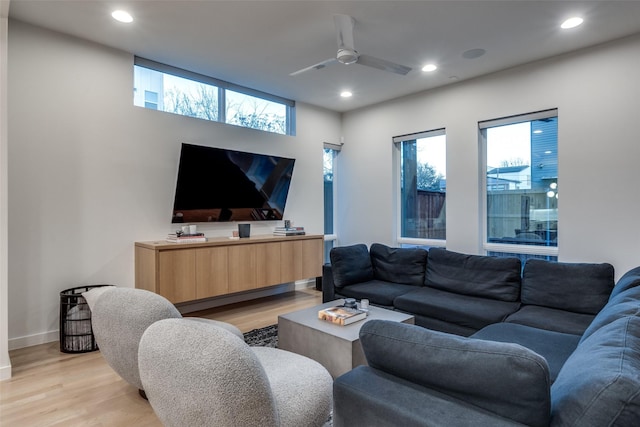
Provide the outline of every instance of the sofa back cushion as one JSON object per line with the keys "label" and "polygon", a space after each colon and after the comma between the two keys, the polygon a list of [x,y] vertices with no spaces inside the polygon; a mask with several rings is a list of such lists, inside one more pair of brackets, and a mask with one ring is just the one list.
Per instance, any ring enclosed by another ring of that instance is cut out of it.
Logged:
{"label": "sofa back cushion", "polygon": [[569,311],[595,315],[604,307],[608,300],[614,285],[614,269],[612,265],[607,263],[598,264],[586,263],[563,263],[534,259],[529,259],[526,263],[523,271],[522,292],[522,303],[554,308]]}
{"label": "sofa back cushion", "polygon": [[[550,407],[550,386],[548,365],[545,359],[531,350],[516,344],[465,338],[404,323],[373,319],[363,324],[359,336],[366,359],[370,367],[418,385],[432,389],[476,407],[529,426],[548,426]],[[433,425],[439,425],[436,414],[433,420],[425,420],[425,425],[432,421]],[[420,393],[416,386],[416,394]]]}
{"label": "sofa back cushion", "polygon": [[393,248],[377,243],[373,243],[370,248],[370,256],[375,279],[385,281],[402,284],[417,286],[423,286],[424,282],[427,259],[427,251],[419,248]]}
{"label": "sofa back cushion", "polygon": [[330,257],[333,272],[334,286],[339,288],[353,284],[369,281],[374,279],[373,269],[367,246],[363,244],[331,248]]}
{"label": "sofa back cushion", "polygon": [[640,286],[640,266],[630,270],[623,275],[618,281],[614,287],[612,293],[611,291],[610,300],[619,294],[630,289],[635,288]]}
{"label": "sofa back cushion", "polygon": [[487,256],[470,255],[458,253],[439,248],[431,248],[428,253],[428,258],[425,285],[442,290],[461,294],[489,298],[511,302],[517,301],[520,295],[521,277],[521,261],[517,258],[502,258]]}
{"label": "sofa back cushion", "polygon": [[551,389],[552,411],[551,426],[640,426],[640,316],[628,316],[616,320],[607,325],[603,326],[578,345],[576,350],[565,363]]}

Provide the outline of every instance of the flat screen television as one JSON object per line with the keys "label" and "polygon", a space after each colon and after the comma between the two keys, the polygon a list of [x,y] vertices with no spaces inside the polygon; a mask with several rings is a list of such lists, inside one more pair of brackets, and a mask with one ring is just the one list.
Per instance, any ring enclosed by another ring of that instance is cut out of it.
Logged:
{"label": "flat screen television", "polygon": [[283,218],[284,211],[294,167],[295,159],[188,144],[182,144],[174,202],[172,223],[185,223],[206,222],[279,220]]}

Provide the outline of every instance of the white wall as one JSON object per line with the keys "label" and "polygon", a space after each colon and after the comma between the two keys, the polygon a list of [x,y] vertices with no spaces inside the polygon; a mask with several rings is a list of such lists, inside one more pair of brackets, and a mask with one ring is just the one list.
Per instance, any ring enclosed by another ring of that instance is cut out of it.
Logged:
{"label": "white wall", "polygon": [[393,169],[391,140],[393,136],[445,127],[447,134],[447,248],[466,253],[481,253],[481,219],[478,121],[553,108],[559,109],[559,182],[561,189],[559,209],[559,260],[569,262],[610,262],[615,266],[617,278],[630,268],[640,265],[640,192],[638,188],[638,163],[640,156],[638,121],[640,114],[640,35],[597,47],[396,100],[345,114],[343,118],[344,145],[338,166],[340,176],[338,230],[341,245],[378,242],[395,245]]}
{"label": "white wall", "polygon": [[[292,157],[296,160],[285,216],[314,234],[323,232],[322,142],[339,140],[341,124],[339,114],[301,104],[297,105],[297,136],[289,137],[148,110],[133,106],[133,55],[10,20],[9,25],[9,232],[9,347],[15,348],[58,339],[59,292],[65,289],[86,284],[110,283],[128,287],[134,287],[134,241],[161,239],[176,227],[170,224],[180,146],[184,142]],[[230,235],[236,223],[201,225],[200,230],[211,236]],[[270,234],[276,222],[252,223],[252,234]]]}

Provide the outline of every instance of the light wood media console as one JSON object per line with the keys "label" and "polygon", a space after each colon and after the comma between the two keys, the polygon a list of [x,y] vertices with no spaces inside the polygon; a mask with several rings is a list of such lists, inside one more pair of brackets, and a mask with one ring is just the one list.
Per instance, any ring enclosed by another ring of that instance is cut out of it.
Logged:
{"label": "light wood media console", "polygon": [[207,242],[199,243],[171,243],[163,241],[135,242],[135,288],[145,289],[162,295],[174,304],[227,295],[310,278],[321,277],[322,273],[324,236],[319,235],[289,236],[258,235],[253,237],[234,240],[227,238],[209,238]]}

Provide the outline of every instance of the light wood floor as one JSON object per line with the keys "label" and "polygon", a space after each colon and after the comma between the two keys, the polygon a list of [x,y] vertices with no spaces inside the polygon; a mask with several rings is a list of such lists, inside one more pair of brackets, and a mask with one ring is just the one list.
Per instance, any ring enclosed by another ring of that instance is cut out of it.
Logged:
{"label": "light wood floor", "polygon": [[[10,351],[13,377],[0,383],[0,427],[64,426],[68,427],[129,426],[144,427],[161,425],[148,403],[138,395],[138,391],[123,380],[106,364],[99,351],[81,354],[69,354],[59,352],[59,342],[56,342]],[[321,304],[321,293],[313,289],[306,289],[280,295],[189,314],[225,321],[235,325],[243,332],[277,323],[277,315]]]}

